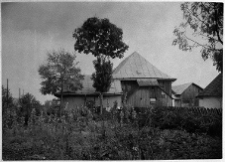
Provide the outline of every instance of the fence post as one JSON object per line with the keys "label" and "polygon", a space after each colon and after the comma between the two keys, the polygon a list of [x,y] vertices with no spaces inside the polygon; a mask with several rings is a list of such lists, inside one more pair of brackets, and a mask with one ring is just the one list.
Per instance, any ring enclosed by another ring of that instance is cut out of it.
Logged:
{"label": "fence post", "polygon": [[6,107],[8,110],[8,78],[7,80],[7,87],[6,100]]}

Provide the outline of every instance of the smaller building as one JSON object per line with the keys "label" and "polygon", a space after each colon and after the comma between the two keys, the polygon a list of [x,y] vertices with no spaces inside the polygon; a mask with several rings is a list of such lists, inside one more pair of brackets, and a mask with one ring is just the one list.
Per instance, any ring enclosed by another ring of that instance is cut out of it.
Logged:
{"label": "smaller building", "polygon": [[172,87],[173,97],[173,106],[178,107],[184,107],[195,106],[199,106],[199,99],[195,97],[203,91],[203,88],[202,88],[198,85],[194,83],[187,83],[185,84],[174,86]]}
{"label": "smaller building", "polygon": [[198,96],[199,100],[199,106],[209,108],[222,108],[222,96],[223,82],[222,73],[221,73],[207,86],[206,87]]}
{"label": "smaller building", "polygon": [[[71,109],[89,104],[91,104],[97,107],[98,106],[100,106],[100,102],[99,93],[95,91],[95,89],[93,86],[93,80],[92,80],[90,75],[85,75],[83,80],[82,81],[83,88],[82,89],[75,92],[71,91],[67,88],[66,87],[63,93],[63,101],[66,109]],[[117,106],[121,106],[121,99],[122,91],[120,83],[118,80],[112,80],[111,86],[108,92],[104,93],[103,94],[103,107],[113,107],[116,101],[117,105]],[[54,95],[57,97],[60,98],[60,93],[58,93]]]}

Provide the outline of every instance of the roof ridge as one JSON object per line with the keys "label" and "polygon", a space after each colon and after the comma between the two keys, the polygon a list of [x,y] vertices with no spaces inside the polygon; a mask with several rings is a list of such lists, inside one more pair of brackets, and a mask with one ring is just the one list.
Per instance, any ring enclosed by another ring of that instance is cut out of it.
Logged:
{"label": "roof ridge", "polygon": [[177,85],[172,86],[172,88],[173,88],[186,85],[191,85],[192,84],[202,89],[203,89],[203,88],[194,82],[186,82],[188,83],[184,83]]}
{"label": "roof ridge", "polygon": [[193,85],[203,90],[204,89],[195,83],[193,82],[187,82],[189,83],[185,83],[178,85],[172,86],[172,90],[177,94],[182,94],[186,89],[192,85]]}
{"label": "roof ridge", "polygon": [[113,71],[113,73],[117,70],[121,68],[125,63],[126,61],[127,63],[127,61],[134,53],[134,52],[128,56],[123,60],[119,63],[119,64]]}
{"label": "roof ridge", "polygon": [[[151,63],[145,58],[144,57],[139,54],[139,56],[141,56],[140,58],[144,59],[146,63],[152,66],[154,74],[156,75],[156,73],[155,69],[159,71],[161,73],[163,73],[163,74],[168,76],[169,77],[168,75],[164,73],[155,66]],[[159,75],[163,76],[161,74]],[[149,69],[148,70],[149,72]]]}
{"label": "roof ridge", "polygon": [[[138,55],[141,59],[145,60],[146,63],[152,66],[154,74],[156,75],[156,71],[155,70],[159,71],[161,76],[162,76],[161,73],[162,73],[168,77],[169,77],[169,76],[160,70],[154,65],[150,62],[144,57],[137,52],[135,50],[136,55],[137,53]],[[148,70],[149,72],[149,69]]]}

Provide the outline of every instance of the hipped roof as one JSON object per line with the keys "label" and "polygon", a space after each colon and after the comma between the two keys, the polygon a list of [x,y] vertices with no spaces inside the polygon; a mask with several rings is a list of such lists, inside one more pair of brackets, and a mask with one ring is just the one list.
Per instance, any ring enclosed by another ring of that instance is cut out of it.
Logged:
{"label": "hipped roof", "polygon": [[[82,89],[75,92],[73,92],[65,88],[63,95],[66,96],[77,96],[92,95],[90,96],[95,95],[99,95],[99,93],[95,91],[95,88],[93,86],[93,80],[92,80],[90,75],[85,75],[84,78],[85,79],[81,81],[83,86],[83,88]],[[110,89],[108,89],[110,90],[106,93],[103,94],[107,96],[112,95],[121,95],[122,91],[120,81],[118,80],[112,80]],[[58,94],[55,94],[55,96],[60,97],[60,93],[56,93]]]}
{"label": "hipped roof", "polygon": [[129,79],[143,79],[152,78],[170,80],[175,80],[177,79],[173,78],[170,77],[166,74],[162,72],[154,66],[139,54],[140,53],[135,52],[133,53],[122,61],[114,70],[113,73],[113,78],[116,79],[124,80]]}
{"label": "hipped roof", "polygon": [[206,87],[202,92],[203,93],[200,93],[198,97],[222,97],[223,83],[223,77],[221,72],[211,83],[207,86]]}
{"label": "hipped roof", "polygon": [[202,88],[198,85],[194,83],[186,83],[184,84],[183,84],[175,86],[172,87],[173,92],[177,95],[181,95],[190,85],[193,85],[197,87],[202,90],[204,89]]}

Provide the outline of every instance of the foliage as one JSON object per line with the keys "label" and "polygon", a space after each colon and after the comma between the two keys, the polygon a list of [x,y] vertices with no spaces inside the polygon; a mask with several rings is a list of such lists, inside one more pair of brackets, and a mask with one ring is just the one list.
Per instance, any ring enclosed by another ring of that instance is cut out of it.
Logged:
{"label": "foliage", "polygon": [[102,65],[100,58],[96,58],[98,59],[93,61],[95,69],[96,72],[92,74],[92,78],[94,82],[93,85],[93,87],[97,90],[95,91],[101,92],[105,92],[109,91],[111,85],[112,75],[112,70],[113,66],[109,59],[108,61],[105,61]]}
{"label": "foliage", "polygon": [[[152,127],[157,127],[161,129],[172,129],[185,130],[191,133],[205,133],[209,135],[222,137],[222,114],[212,113],[212,111],[203,110],[206,108],[185,108],[179,107],[181,108],[167,107],[158,107],[153,109],[152,110],[147,117],[151,119],[147,124],[151,124]],[[212,110],[215,111],[216,113],[216,110]]]}
{"label": "foliage", "polygon": [[[191,50],[196,47],[201,47],[201,52],[203,59],[207,59],[211,57],[218,71],[222,71],[223,65],[223,8],[223,3],[205,2],[186,2],[181,4],[181,9],[183,12],[183,16],[186,22],[181,23],[179,27],[176,27],[174,31],[173,31],[176,38],[173,42],[173,45],[178,45],[181,50],[186,51]],[[190,30],[193,32],[191,36],[187,35]]]}
{"label": "foliage", "polygon": [[116,57],[121,58],[123,57],[123,53],[128,49],[128,47],[122,40],[122,36],[123,34],[122,29],[118,28],[117,26],[113,24],[107,19],[100,19],[96,17],[91,17],[93,18],[88,18],[80,28],[75,29],[73,36],[76,40],[74,47],[78,52],[83,52],[86,54],[92,53],[95,57],[100,57],[103,59],[107,57],[116,58]]}
{"label": "foliage", "polygon": [[19,104],[18,111],[17,115],[25,117],[24,118],[25,123],[23,123],[27,126],[28,125],[28,121],[31,115],[32,110],[34,110],[36,114],[36,115],[40,115],[40,114],[42,107],[39,101],[37,101],[33,95],[29,93],[27,93],[21,97],[19,101]]}
{"label": "foliage", "polygon": [[62,96],[63,89],[65,88],[65,85],[68,90],[74,91],[78,90],[82,88],[82,85],[80,81],[83,79],[83,75],[81,75],[81,70],[77,66],[78,62],[75,62],[76,56],[75,54],[71,54],[63,49],[62,49],[58,51],[53,51],[52,53],[48,53],[47,63],[43,65],[40,66],[39,70],[38,70],[40,75],[43,80],[41,84],[42,85],[41,92],[44,94],[52,94],[61,93]]}
{"label": "foliage", "polygon": [[44,108],[46,114],[49,115],[54,114],[55,115],[59,115],[59,113],[60,105],[58,100],[56,100],[52,99],[54,100],[45,101]]}
{"label": "foliage", "polygon": [[13,100],[12,93],[11,95],[9,88],[7,91],[7,87],[6,89],[3,85],[2,88],[2,108],[3,114],[5,110],[6,112],[6,109],[12,107],[14,105]]}
{"label": "foliage", "polygon": [[[3,133],[3,160],[147,160],[192,159],[217,159],[222,158],[222,138],[199,133],[187,132],[186,130],[168,129],[160,129],[156,127],[153,127],[153,121],[141,127],[137,127],[134,123],[127,121],[120,125],[115,117],[112,121],[110,118],[105,119],[105,125],[103,126],[101,121],[93,120],[93,116],[87,107],[76,107],[71,112],[67,111],[64,111],[62,116],[58,117],[57,115],[45,115],[42,113],[38,117],[33,111],[28,126],[24,128],[23,123],[18,123],[15,119],[13,126]],[[155,115],[154,111],[146,111],[146,114],[151,113]],[[139,113],[137,118],[143,118]],[[166,109],[165,111],[172,111],[172,109]],[[131,110],[134,108],[126,108]]]}
{"label": "foliage", "polygon": [[94,82],[93,85],[98,93],[99,91],[100,93],[101,114],[102,112],[103,92],[107,92],[110,88],[112,77],[112,72],[113,66],[111,62],[110,63],[110,58],[122,58],[124,53],[129,47],[122,41],[123,31],[115,25],[111,23],[108,19],[100,19],[96,17],[92,17],[87,19],[80,28],[75,29],[73,36],[76,40],[74,47],[75,51],[82,52],[88,54],[90,53],[96,57],[97,59],[93,61],[95,68],[96,72],[92,74],[92,78]]}
{"label": "foliage", "polygon": [[21,110],[25,112],[25,111],[29,111],[31,112],[33,108],[37,110],[34,111],[39,111],[38,115],[39,114],[40,114],[41,105],[39,101],[37,101],[33,95],[29,93],[27,93],[21,97],[19,101],[20,105],[22,108]]}

